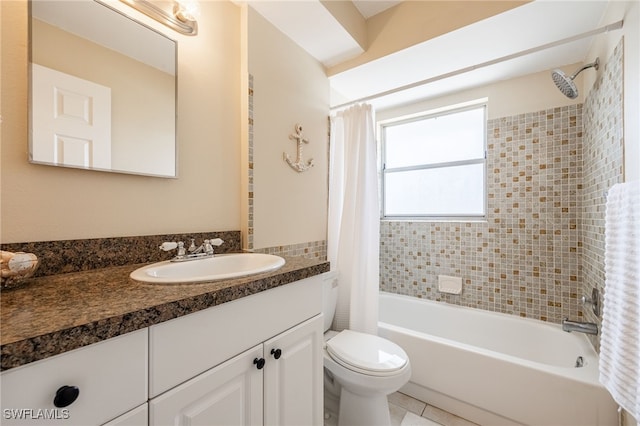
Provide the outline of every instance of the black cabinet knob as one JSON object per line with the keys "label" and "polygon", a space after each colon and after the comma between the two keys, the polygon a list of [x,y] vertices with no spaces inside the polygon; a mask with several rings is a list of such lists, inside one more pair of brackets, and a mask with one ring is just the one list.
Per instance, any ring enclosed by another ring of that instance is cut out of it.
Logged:
{"label": "black cabinet knob", "polygon": [[74,386],[66,386],[66,385],[59,388],[56,392],[53,402],[54,406],[60,408],[66,407],[72,404],[78,397],[80,392],[78,387]]}
{"label": "black cabinet knob", "polygon": [[255,358],[253,362],[256,365],[257,369],[261,369],[264,367],[265,363],[265,359],[263,358]]}
{"label": "black cabinet knob", "polygon": [[280,358],[282,354],[282,353],[281,349],[272,349],[270,353],[276,360]]}

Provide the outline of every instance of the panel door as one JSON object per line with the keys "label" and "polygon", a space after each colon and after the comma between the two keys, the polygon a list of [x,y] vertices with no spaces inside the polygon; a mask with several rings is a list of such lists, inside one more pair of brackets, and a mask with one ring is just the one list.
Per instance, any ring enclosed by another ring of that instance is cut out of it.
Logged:
{"label": "panel door", "polygon": [[263,370],[257,369],[253,359],[262,358],[263,348],[261,344],[209,370],[155,398],[150,401],[150,425],[163,425],[180,426],[203,425],[212,426],[261,425],[263,418]]}
{"label": "panel door", "polygon": [[32,115],[31,160],[35,162],[85,168],[111,169],[111,89],[95,83],[36,64],[32,64]]}
{"label": "panel door", "polygon": [[144,426],[148,425],[148,404],[146,403],[132,410],[103,425],[104,426]]}
{"label": "panel door", "polygon": [[323,322],[322,315],[318,315],[279,335],[265,343],[265,357],[267,361],[264,370],[265,425],[281,426],[322,425],[323,421]]}

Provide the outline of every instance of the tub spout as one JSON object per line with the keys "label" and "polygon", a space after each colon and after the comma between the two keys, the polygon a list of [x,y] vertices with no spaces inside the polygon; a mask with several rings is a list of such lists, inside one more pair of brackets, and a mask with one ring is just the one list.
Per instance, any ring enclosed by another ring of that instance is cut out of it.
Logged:
{"label": "tub spout", "polygon": [[567,318],[564,318],[562,322],[562,327],[563,331],[570,332],[575,331],[584,333],[588,334],[597,335],[598,333],[598,325],[594,323],[583,322],[571,321]]}

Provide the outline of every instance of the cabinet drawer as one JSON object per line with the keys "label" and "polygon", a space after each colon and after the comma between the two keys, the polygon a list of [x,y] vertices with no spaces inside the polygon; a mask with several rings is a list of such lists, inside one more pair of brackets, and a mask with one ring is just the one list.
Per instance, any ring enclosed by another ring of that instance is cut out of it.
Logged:
{"label": "cabinet drawer", "polygon": [[165,391],[278,334],[320,313],[322,309],[322,279],[319,275],[239,299],[150,327],[150,397],[154,397]]}
{"label": "cabinet drawer", "polygon": [[[148,344],[148,335],[147,328],[6,371],[0,376],[2,395],[2,425],[61,423],[65,425],[100,425],[146,402],[147,398]],[[64,386],[75,386],[80,391],[76,400],[65,407],[56,407],[53,402],[57,391]]]}

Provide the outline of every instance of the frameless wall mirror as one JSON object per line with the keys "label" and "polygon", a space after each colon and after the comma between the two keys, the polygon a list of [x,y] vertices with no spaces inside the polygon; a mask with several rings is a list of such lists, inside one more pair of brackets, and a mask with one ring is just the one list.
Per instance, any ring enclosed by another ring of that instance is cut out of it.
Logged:
{"label": "frameless wall mirror", "polygon": [[92,0],[30,0],[30,56],[29,153],[30,162],[39,164],[165,177],[176,177],[176,42],[100,2]]}

